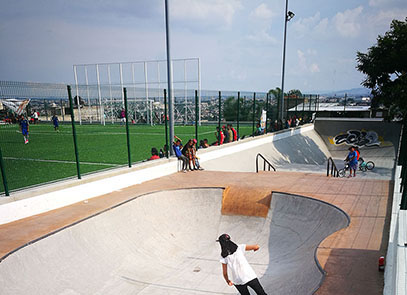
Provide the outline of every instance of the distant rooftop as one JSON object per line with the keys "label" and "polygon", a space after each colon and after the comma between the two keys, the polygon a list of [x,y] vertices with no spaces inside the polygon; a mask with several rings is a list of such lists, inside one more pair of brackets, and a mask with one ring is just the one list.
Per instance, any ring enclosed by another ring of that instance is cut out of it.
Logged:
{"label": "distant rooftop", "polygon": [[[370,106],[354,105],[348,105],[344,106],[339,104],[340,103],[319,103],[317,106],[317,111],[330,111],[337,112],[344,111],[351,112],[370,111]],[[310,110],[309,103],[305,103],[305,107],[302,103],[297,106],[297,111],[302,111],[304,107],[304,110],[306,111]],[[315,111],[315,105],[313,102],[311,105],[311,110]],[[289,109],[290,113],[296,110],[296,108],[294,107]]]}

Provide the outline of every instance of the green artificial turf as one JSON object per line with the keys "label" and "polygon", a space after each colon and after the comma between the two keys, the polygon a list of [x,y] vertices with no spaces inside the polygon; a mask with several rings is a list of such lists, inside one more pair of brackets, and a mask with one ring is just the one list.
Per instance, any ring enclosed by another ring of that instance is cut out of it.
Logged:
{"label": "green artificial turf", "polygon": [[[71,124],[61,124],[59,132],[54,131],[52,124],[30,125],[29,144],[24,144],[23,137],[19,130],[18,125],[0,125],[0,147],[2,151],[9,191],[76,176],[76,166],[72,130]],[[104,125],[76,125],[76,130],[81,173],[85,173],[112,168],[128,164],[128,158],[125,126],[108,124]],[[163,125],[150,126],[146,125],[129,125],[131,157],[133,163],[148,159],[151,155],[151,148],[155,146],[158,150],[165,145],[165,129]],[[201,125],[198,130],[198,140],[206,138],[210,144],[216,141],[215,133],[216,125]],[[175,126],[174,133],[185,142],[189,139],[195,137],[195,126]],[[252,124],[242,125],[240,127],[240,137],[252,134]],[[0,193],[4,193],[4,186],[0,180]]]}

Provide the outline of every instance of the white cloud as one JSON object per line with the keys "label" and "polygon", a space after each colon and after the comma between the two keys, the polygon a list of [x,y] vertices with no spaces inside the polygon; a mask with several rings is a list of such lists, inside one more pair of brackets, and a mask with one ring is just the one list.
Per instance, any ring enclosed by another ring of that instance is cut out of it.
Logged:
{"label": "white cloud", "polygon": [[315,73],[320,72],[320,70],[318,64],[314,63],[312,65],[311,63],[310,69],[311,73]]}
{"label": "white cloud", "polygon": [[209,23],[214,22],[218,23],[222,23],[227,26],[232,24],[233,18],[236,12],[243,7],[240,0],[231,0],[227,1],[219,0],[173,0],[170,7],[171,11],[171,16],[175,19],[181,20],[196,21],[204,21]]}
{"label": "white cloud", "polygon": [[268,34],[266,29],[262,29],[258,31],[257,31],[254,33],[247,36],[247,39],[253,41],[264,43],[265,42],[267,43],[278,44],[278,41],[272,36],[269,33]]}
{"label": "white cloud", "polygon": [[306,53],[300,50],[297,50],[298,63],[300,71],[305,72],[315,73],[320,72],[320,71],[319,67],[317,63],[311,63],[311,65],[308,61],[308,57],[311,56],[316,56],[318,52],[314,49],[307,49]]}
{"label": "white cloud", "polygon": [[251,12],[249,16],[254,19],[269,20],[271,21],[271,19],[273,16],[274,15],[272,10],[268,8],[268,6],[264,3],[261,4]]}
{"label": "white cloud", "polygon": [[316,12],[315,15],[307,18],[301,18],[293,23],[292,28],[300,38],[308,35],[312,33],[315,38],[315,35],[322,36],[326,34],[328,28],[329,22],[327,18],[325,18],[321,19],[320,14],[320,12]]}
{"label": "white cloud", "polygon": [[300,51],[302,50],[297,50],[297,54],[299,62],[299,65],[302,71],[306,70],[306,60],[304,52]]}
{"label": "white cloud", "polygon": [[369,6],[376,7],[374,6],[379,6],[386,2],[388,2],[388,0],[370,0],[369,2]]}
{"label": "white cloud", "polygon": [[353,38],[358,36],[361,30],[360,17],[363,9],[362,5],[356,8],[351,10],[346,10],[343,12],[339,12],[334,16],[333,21],[335,27],[339,34],[345,37],[349,37]]}
{"label": "white cloud", "polygon": [[387,7],[397,6],[399,4],[405,6],[405,0],[369,0],[369,6],[374,7],[386,6]]}

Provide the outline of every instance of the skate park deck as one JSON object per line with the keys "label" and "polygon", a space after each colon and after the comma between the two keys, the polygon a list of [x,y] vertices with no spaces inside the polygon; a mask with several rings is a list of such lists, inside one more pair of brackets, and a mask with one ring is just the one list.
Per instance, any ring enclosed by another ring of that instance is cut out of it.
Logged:
{"label": "skate park deck", "polygon": [[[143,194],[179,189],[198,188],[229,188],[236,199],[251,191],[262,199],[272,192],[283,192],[317,199],[335,205],[350,216],[350,225],[324,239],[317,249],[317,258],[319,263],[326,272],[326,276],[316,294],[383,294],[383,274],[377,271],[377,261],[380,256],[385,255],[390,217],[392,189],[392,181],[362,178],[343,179],[327,177],[323,174],[296,172],[267,172],[259,173],[241,172],[195,171],[188,173],[178,173],[132,186],[89,200],[0,226],[0,236],[5,238],[0,239],[0,256],[5,258],[0,264],[0,272],[6,270],[5,266],[8,261],[15,260],[0,277],[0,290],[7,287],[8,294],[23,294],[21,279],[17,273],[29,274],[31,263],[42,263],[48,251],[40,246],[29,261],[19,260],[23,249],[28,250],[46,242],[47,238],[31,243],[37,239],[76,223],[107,210],[102,216],[117,209],[109,209]],[[218,259],[218,245],[215,242],[206,259],[219,265],[214,273],[206,274],[205,279],[210,288],[197,282],[195,290],[177,287],[162,289],[172,284],[164,279],[162,284],[157,280],[155,293],[138,293],[142,294],[237,294],[232,288],[227,287],[221,275],[221,268]],[[231,227],[231,235],[236,237],[238,243],[260,243],[263,249],[269,237],[258,231],[257,221],[249,222],[247,227],[243,226],[249,217],[235,216],[234,222],[240,226],[237,230]],[[160,240],[156,235],[157,229],[166,228],[164,220],[154,214],[154,203],[144,210],[149,219],[156,217],[158,223],[150,230],[154,233],[149,241],[148,246],[156,245],[149,250],[159,256],[161,245],[153,243]],[[267,285],[267,276],[262,276],[267,251],[248,256],[259,274],[259,278],[271,294],[282,294],[277,292],[273,293],[273,286]],[[90,235],[86,241],[90,249],[71,249],[80,253],[84,252],[91,256],[95,250],[92,246],[94,240],[110,243],[98,235],[96,228],[87,228],[80,236]],[[63,269],[77,268],[80,263],[72,250],[70,260],[55,261]],[[140,282],[130,276],[122,276],[124,289],[114,291],[125,293]],[[186,264],[184,276],[188,276],[186,272],[205,273],[205,264]],[[208,212],[203,220],[199,210],[182,213],[194,215],[205,225],[205,218],[210,220],[216,217],[213,212]],[[196,227],[195,231],[204,230],[201,234],[203,239],[216,239],[218,232],[207,232],[207,228]],[[68,278],[61,278],[53,284],[69,285]],[[82,294],[77,290],[66,288],[63,294]],[[284,294],[304,294],[300,288]],[[137,267],[136,261],[129,259],[130,263],[125,268]],[[23,276],[31,286],[39,283],[30,280],[30,276]],[[124,266],[120,265],[112,274],[119,275]],[[41,294],[40,289],[32,289],[32,294]],[[168,261],[168,268],[174,268],[174,261]],[[26,246],[6,257],[5,255],[25,245]],[[139,252],[140,256],[149,255],[145,250]],[[64,245],[67,240],[58,241],[58,246]],[[113,290],[114,286],[107,286],[104,291]],[[279,286],[293,283],[280,281]],[[229,214],[238,209],[229,207]],[[69,233],[74,237],[79,235],[73,231]],[[56,237],[66,229],[52,235]],[[99,273],[98,267],[95,267],[95,274]],[[99,293],[93,289],[90,293]],[[285,274],[280,274],[281,281]],[[169,206],[169,210],[177,209]],[[10,287],[9,283],[16,280]],[[199,241],[193,240],[193,245]],[[189,240],[188,236],[182,240]],[[129,243],[133,241],[123,240]]]}

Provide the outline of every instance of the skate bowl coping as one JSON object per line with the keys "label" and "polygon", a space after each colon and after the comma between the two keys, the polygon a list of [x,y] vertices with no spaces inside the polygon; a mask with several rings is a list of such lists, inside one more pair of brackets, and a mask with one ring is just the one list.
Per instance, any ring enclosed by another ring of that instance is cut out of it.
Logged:
{"label": "skate bowl coping", "polygon": [[[275,294],[313,294],[323,282],[324,273],[316,258],[316,251],[320,242],[336,231],[349,225],[349,217],[342,210],[330,204],[307,197],[277,192],[265,194],[270,205],[265,204],[265,197],[254,198],[261,202],[260,206],[269,208],[266,217],[239,215],[230,212],[226,215],[222,214],[224,188],[190,188],[155,192],[135,197],[128,201],[27,244],[4,257],[0,264],[0,294],[233,294],[237,294],[236,289],[227,285],[222,276],[220,257],[220,246],[215,241],[220,234],[227,232],[236,243],[259,244],[261,248],[256,252],[246,252],[246,256],[267,292]],[[233,197],[229,189],[228,198]]]}

